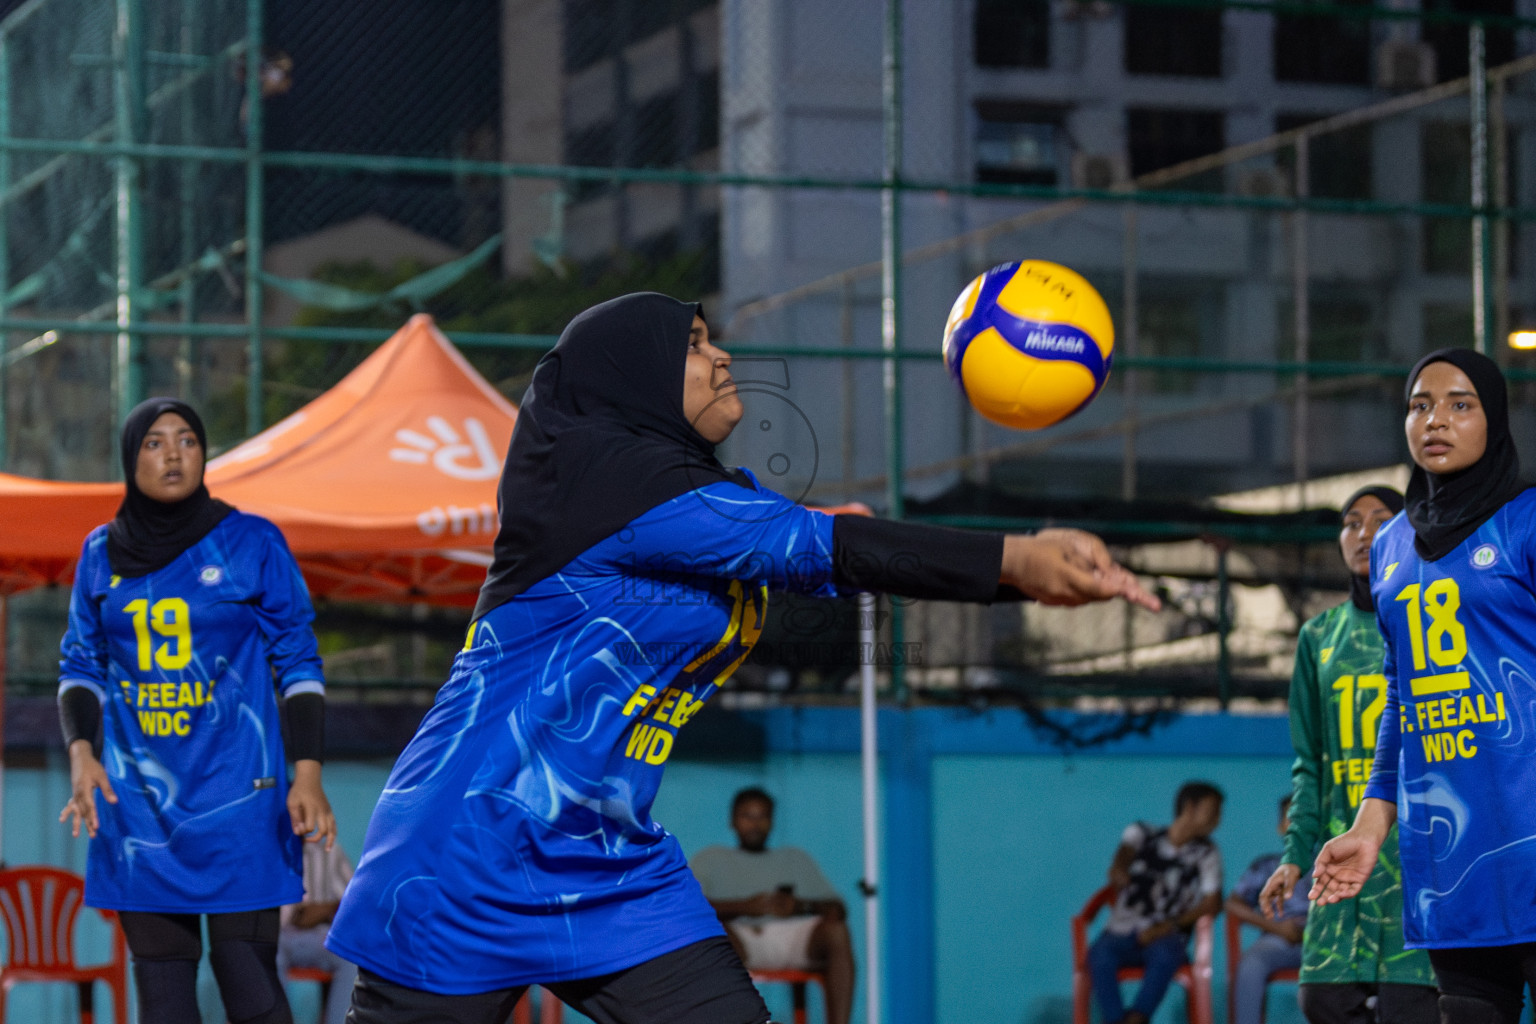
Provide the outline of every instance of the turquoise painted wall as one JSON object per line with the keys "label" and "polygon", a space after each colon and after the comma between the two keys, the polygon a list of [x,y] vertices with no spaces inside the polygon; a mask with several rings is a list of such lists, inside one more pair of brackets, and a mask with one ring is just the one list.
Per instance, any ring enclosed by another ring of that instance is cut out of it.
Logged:
{"label": "turquoise painted wall", "polygon": [[[1278,848],[1277,803],[1289,786],[1289,757],[1183,756],[1172,753],[1147,756],[940,757],[934,764],[938,1020],[945,1022],[997,1022],[1001,1024],[1069,1024],[1071,1017],[1070,918],[1093,891],[1102,886],[1123,825],[1137,819],[1161,824],[1171,820],[1173,795],[1183,781],[1205,778],[1228,794],[1222,824],[1214,837],[1222,852],[1228,891],[1255,856]],[[1267,1024],[1302,1024],[1292,986],[1274,986],[1267,1011]],[[1225,960],[1219,919],[1215,985],[1218,1020],[1225,1020]],[[1158,1024],[1184,1021],[1182,994],[1174,988],[1158,1014]]]}
{"label": "turquoise painted wall", "polygon": [[[1226,815],[1218,833],[1229,887],[1253,857],[1276,846],[1275,802],[1288,786],[1289,757],[1282,723],[1221,716],[1192,716],[1148,738],[1136,738],[1088,755],[1064,756],[1032,740],[1015,712],[984,716],[943,714],[919,718],[931,756],[932,838],[923,820],[885,821],[884,920],[898,928],[913,904],[929,898],[921,884],[897,884],[916,849],[932,850],[933,934],[905,948],[930,948],[936,1019],[946,1024],[1067,1024],[1070,992],[1068,918],[1101,882],[1121,828],[1130,820],[1168,821],[1174,790],[1187,778],[1209,778],[1228,792]],[[742,785],[763,785],[780,799],[773,842],[809,849],[846,900],[861,960],[866,938],[857,885],[861,872],[859,775],[856,718],[845,709],[801,709],[755,718],[766,738],[762,754],[738,761],[678,761],[672,764],[654,811],[690,854],[707,845],[734,841],[727,822],[729,798]],[[8,864],[39,862],[83,869],[84,842],[72,841],[55,819],[68,793],[65,766],[59,758],[43,769],[10,769],[5,776],[3,853]],[[384,761],[329,763],[325,776],[346,850],[355,857],[389,766]],[[59,986],[19,988],[8,1019],[52,1024],[73,1019],[73,1000]],[[1300,1024],[1292,988],[1276,988],[1272,994],[1267,1024]],[[309,985],[294,991],[297,1020],[314,1020],[314,994]],[[885,965],[899,979],[926,974],[927,963],[894,961]],[[1182,1021],[1182,1000],[1171,994],[1157,1024]],[[1217,1019],[1225,1019],[1225,966],[1217,959]],[[767,994],[777,1019],[788,1020],[787,990]],[[917,1016],[887,999],[887,1021],[905,1022]],[[901,733],[891,712],[881,716],[887,745]],[[208,1020],[218,1020],[210,984]],[[813,997],[813,1021],[821,1018]]]}

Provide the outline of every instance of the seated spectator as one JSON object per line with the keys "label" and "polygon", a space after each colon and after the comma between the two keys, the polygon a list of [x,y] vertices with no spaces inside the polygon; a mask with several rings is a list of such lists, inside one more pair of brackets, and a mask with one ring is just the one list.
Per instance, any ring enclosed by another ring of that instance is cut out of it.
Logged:
{"label": "seated spectator", "polygon": [[[1230,917],[1261,930],[1263,934],[1243,951],[1237,970],[1234,991],[1230,994],[1234,1010],[1234,1024],[1261,1024],[1267,981],[1272,973],[1285,969],[1300,969],[1302,957],[1301,943],[1309,909],[1310,870],[1284,902],[1278,917],[1271,919],[1259,910],[1259,896],[1270,876],[1279,865],[1282,855],[1278,850],[1254,859],[1227,900],[1224,908]],[[1283,839],[1289,826],[1288,814],[1291,798],[1289,794],[1280,800],[1278,833]]]}
{"label": "seated spectator", "polygon": [[[1207,782],[1190,782],[1181,787],[1176,796],[1174,822],[1162,829],[1138,821],[1125,828],[1109,871],[1109,881],[1119,891],[1108,924],[1089,949],[1088,962],[1092,985],[1104,1024],[1148,1024],[1179,968],[1188,963],[1188,940],[1198,919],[1219,910],[1222,872],[1219,850],[1209,838],[1221,821],[1223,792]],[[1128,966],[1144,968],[1144,979],[1130,1010],[1124,1008],[1117,973]]]}
{"label": "seated spectator", "polygon": [[774,799],[758,787],[738,791],[732,802],[731,825],[738,838],[739,847],[712,846],[700,851],[689,863],[706,896],[720,918],[748,970],[798,969],[824,972],[828,1024],[847,1024],[851,1011],[855,970],[845,906],[811,856],[795,847],[767,848],[767,841],[773,825]]}
{"label": "seated spectator", "polygon": [[284,979],[291,967],[317,968],[330,972],[332,979],[322,1018],[323,1024],[344,1024],[357,975],[357,966],[326,949],[324,943],[344,891],[353,874],[353,867],[338,842],[327,852],[322,843],[305,843],[303,849],[303,871],[304,897],[301,903],[284,906],[280,913],[281,926],[277,958],[279,977]]}

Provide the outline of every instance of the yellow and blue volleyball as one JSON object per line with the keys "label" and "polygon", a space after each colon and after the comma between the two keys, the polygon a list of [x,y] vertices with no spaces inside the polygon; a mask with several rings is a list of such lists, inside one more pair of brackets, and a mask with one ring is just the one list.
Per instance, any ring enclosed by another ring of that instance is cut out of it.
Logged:
{"label": "yellow and blue volleyball", "polygon": [[1104,299],[1082,276],[1068,268],[1040,259],[998,265],[971,282],[955,301],[945,327],[942,356],[949,371],[977,412],[992,422],[1018,429],[1039,429],[1058,423],[1084,408],[1103,388],[1111,367],[1114,336],[1111,317]]}

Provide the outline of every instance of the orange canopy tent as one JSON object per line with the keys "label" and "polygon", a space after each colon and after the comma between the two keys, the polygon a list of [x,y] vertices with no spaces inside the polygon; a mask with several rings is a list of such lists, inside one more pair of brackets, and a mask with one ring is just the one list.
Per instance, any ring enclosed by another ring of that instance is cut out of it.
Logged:
{"label": "orange canopy tent", "polygon": [[273,521],[282,529],[315,595],[355,601],[401,600],[471,606],[484,577],[497,527],[496,488],[517,410],[469,365],[426,315],[417,315],[335,387],[284,420],[209,463],[208,486],[215,496]]}
{"label": "orange canopy tent", "polygon": [[[361,601],[409,601],[471,606],[484,576],[496,530],[496,484],[517,411],[469,365],[426,315],[418,315],[330,390],[280,422],[209,463],[206,480],[212,494],[243,510],[269,518],[282,529],[315,596]],[[68,579],[85,533],[112,517],[123,493],[121,484],[59,483],[0,475],[0,594]]]}

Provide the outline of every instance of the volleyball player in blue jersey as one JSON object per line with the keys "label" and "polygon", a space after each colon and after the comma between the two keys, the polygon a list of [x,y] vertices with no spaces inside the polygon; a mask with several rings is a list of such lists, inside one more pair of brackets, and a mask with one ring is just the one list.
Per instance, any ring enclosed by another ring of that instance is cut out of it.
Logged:
{"label": "volleyball player in blue jersey", "polygon": [[1353,827],[1324,846],[1317,859],[1313,898],[1329,904],[1356,894],[1375,866],[1382,841],[1396,820],[1403,876],[1404,934],[1409,948],[1426,948],[1439,983],[1441,1016],[1445,1024],[1516,1024],[1526,985],[1536,981],[1536,726],[1536,493],[1520,486],[1517,453],[1509,430],[1505,381],[1493,362],[1471,351],[1448,349],[1424,357],[1409,378],[1405,427],[1413,464],[1405,511],[1380,529],[1372,547],[1371,580],[1389,683],[1372,773]]}
{"label": "volleyball player in blue jersey", "polygon": [[[118,911],[133,958],[140,1024],[181,1024],[199,1019],[196,997],[202,914],[208,915],[210,960],[232,1024],[287,1024],[293,1020],[275,967],[280,905],[297,902],[303,895],[300,835],[333,843],[336,824],[321,785],[323,686],[306,586],[277,527],[212,499],[202,481],[207,438],[197,413],[180,401],[153,398],[131,411],[120,438],[127,493],[115,519],[88,535],[77,565],[61,662],[60,715],[71,764],[72,796],[60,817],[89,832],[86,904]],[[289,785],[275,689],[282,690],[295,768]]]}
{"label": "volleyball player in blue jersey", "polygon": [[397,763],[374,813],[358,866],[328,937],[329,948],[362,966],[349,1019],[353,1024],[500,1024],[528,984],[540,983],[599,1023],[759,1024],[768,1014],[674,839],[649,814],[676,735],[747,656],[763,627],[768,588],[816,594],[863,588],[927,598],[990,602],[1007,585],[1043,601],[1070,605],[1119,596],[1156,606],[1095,537],[1074,531],[1046,531],[1031,538],[972,533],[812,512],[764,488],[748,472],[723,468],[713,453],[743,415],[725,352],[712,345],[698,307],[653,293],[613,299],[576,317],[537,368],[519,414],[500,484],[501,533],[466,643],[432,709]]}

